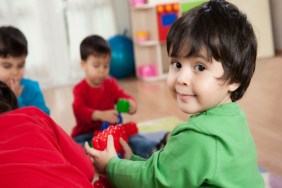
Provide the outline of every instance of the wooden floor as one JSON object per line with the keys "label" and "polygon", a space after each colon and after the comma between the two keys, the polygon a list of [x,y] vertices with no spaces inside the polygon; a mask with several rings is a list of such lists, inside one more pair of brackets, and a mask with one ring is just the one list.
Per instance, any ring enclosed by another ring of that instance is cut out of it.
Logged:
{"label": "wooden floor", "polygon": [[[258,151],[259,164],[271,172],[276,174],[282,177],[282,91],[282,58],[277,57],[275,58],[258,60],[255,74],[250,86],[244,98],[239,103],[246,112],[250,128],[252,132]],[[135,97],[138,103],[138,113],[132,116],[124,116],[125,121],[131,120],[136,122],[154,119],[174,115],[184,120],[189,116],[179,111],[175,103],[167,89],[165,81],[151,82],[145,82],[134,79],[119,80],[119,82],[121,87],[126,91]],[[45,90],[44,93],[47,103],[51,110],[51,116],[69,134],[75,122],[71,105],[73,100],[72,91],[72,86]]]}

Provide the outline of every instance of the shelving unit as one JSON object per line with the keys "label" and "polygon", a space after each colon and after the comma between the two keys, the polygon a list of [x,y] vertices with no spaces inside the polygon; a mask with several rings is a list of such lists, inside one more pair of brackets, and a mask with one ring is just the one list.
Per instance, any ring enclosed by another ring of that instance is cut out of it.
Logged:
{"label": "shelving unit", "polygon": [[[164,1],[149,1],[145,4],[136,6],[136,7],[131,6],[131,21],[133,37],[134,47],[135,61],[137,77],[143,80],[148,81],[153,81],[160,80],[166,78],[168,71],[168,60],[165,41],[160,41],[159,38],[158,25],[157,8],[157,4],[171,3],[175,3],[177,1],[168,1],[162,0]],[[149,36],[148,35],[148,40],[142,42],[138,42],[135,34],[139,32],[147,32]],[[154,70],[148,70],[152,68]],[[143,70],[143,74],[141,73]]]}

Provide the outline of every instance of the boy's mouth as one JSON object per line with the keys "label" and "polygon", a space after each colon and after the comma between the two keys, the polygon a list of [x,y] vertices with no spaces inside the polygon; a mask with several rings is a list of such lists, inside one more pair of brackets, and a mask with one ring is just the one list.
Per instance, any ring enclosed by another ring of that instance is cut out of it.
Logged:
{"label": "boy's mouth", "polygon": [[196,97],[197,96],[193,94],[189,94],[179,93],[177,92],[176,94],[179,99],[183,102],[186,102],[192,98]]}

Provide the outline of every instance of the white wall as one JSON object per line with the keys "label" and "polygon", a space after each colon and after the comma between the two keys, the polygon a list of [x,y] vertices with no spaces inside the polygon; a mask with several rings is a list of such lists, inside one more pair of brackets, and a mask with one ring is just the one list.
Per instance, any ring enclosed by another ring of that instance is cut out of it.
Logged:
{"label": "white wall", "polygon": [[130,0],[113,0],[114,6],[114,13],[117,23],[117,33],[120,34],[124,34],[125,30],[126,32],[126,36],[130,38],[132,38],[132,31],[130,21],[131,20],[130,13]]}
{"label": "white wall", "polygon": [[272,25],[270,10],[269,0],[230,0],[228,1],[238,6],[239,9],[246,13],[246,14],[248,18],[252,24],[258,41],[258,50],[257,57],[260,58],[270,57],[274,56],[274,46],[273,42]]}
{"label": "white wall", "polygon": [[79,46],[82,39],[91,34],[97,34],[102,36],[106,39],[117,34],[117,25],[114,13],[112,0],[23,0],[0,0],[0,26],[7,25],[11,25],[19,28],[25,35],[28,41],[29,49],[29,53],[27,59],[25,77],[39,81],[42,88],[52,87],[71,84],[75,83],[82,78],[84,74],[79,65],[80,59],[79,50]]}
{"label": "white wall", "polygon": [[275,49],[281,51],[282,53],[282,20],[281,22],[282,16],[282,0],[270,0],[271,14],[272,18],[273,28],[274,41]]}

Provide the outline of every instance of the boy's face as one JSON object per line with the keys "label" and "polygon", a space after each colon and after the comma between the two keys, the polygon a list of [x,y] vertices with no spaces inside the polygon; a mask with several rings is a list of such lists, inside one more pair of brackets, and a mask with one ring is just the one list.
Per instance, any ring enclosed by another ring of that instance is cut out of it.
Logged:
{"label": "boy's face", "polygon": [[237,84],[229,84],[223,80],[218,79],[224,74],[224,70],[221,63],[213,59],[210,62],[204,53],[196,56],[191,57],[187,58],[177,58],[169,57],[171,65],[170,65],[168,77],[167,82],[168,86],[176,100],[179,107],[183,112],[190,114],[194,114],[202,112],[218,105],[231,102],[230,96],[231,92],[237,89],[239,85]]}
{"label": "boy's face", "polygon": [[86,81],[93,87],[100,87],[102,84],[104,80],[108,75],[109,74],[110,60],[110,55],[97,56],[91,55],[86,59],[88,60],[84,61],[82,59],[81,64],[82,68],[86,74]]}
{"label": "boy's face", "polygon": [[23,56],[17,57],[9,56],[5,58],[0,56],[0,80],[4,82],[9,85],[12,81],[13,80],[19,81],[23,78],[24,74],[25,64],[26,55],[21,55]]}

